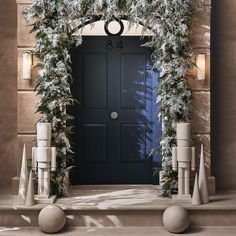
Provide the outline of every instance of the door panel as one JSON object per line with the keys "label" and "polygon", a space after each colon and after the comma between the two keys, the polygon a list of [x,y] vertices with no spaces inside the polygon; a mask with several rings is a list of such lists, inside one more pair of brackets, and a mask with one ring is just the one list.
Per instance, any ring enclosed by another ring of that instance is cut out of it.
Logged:
{"label": "door panel", "polygon": [[[139,37],[83,37],[83,45],[73,50],[72,57],[73,82],[72,90],[73,96],[81,103],[73,108],[73,114],[75,118],[74,124],[76,128],[73,139],[76,159],[75,166],[72,176],[72,184],[143,184],[152,183],[152,173],[153,159],[148,157],[150,151],[156,144],[161,131],[161,127],[155,115],[157,108],[153,91],[154,86],[157,86],[156,81],[157,73],[152,71],[152,63],[150,57],[151,53],[150,49],[139,46],[145,41],[141,41]],[[111,117],[111,112],[116,112],[118,117]],[[116,46],[122,44],[123,48]],[[107,47],[108,42],[112,47]]]}
{"label": "door panel", "polygon": [[[93,53],[87,54],[86,52],[83,56],[82,66],[83,70],[82,78],[83,90],[81,91],[83,95],[82,102],[83,100],[83,107],[84,109],[107,108],[107,55],[104,53],[98,54]],[[96,70],[92,69],[93,65],[96,65]]]}
{"label": "door panel", "polygon": [[146,89],[146,71],[144,70],[146,62],[144,53],[122,53],[121,56],[121,69],[122,73],[121,78],[121,108],[140,109],[145,109],[146,93],[145,95]]}
{"label": "door panel", "polygon": [[82,147],[81,145],[82,153],[82,157],[81,155],[82,162],[91,163],[106,163],[107,161],[108,154],[107,153],[107,143],[108,139],[107,134],[107,125],[105,124],[83,124],[82,130],[82,134],[81,134],[83,138],[82,141]]}
{"label": "door panel", "polygon": [[121,131],[120,129],[121,134],[120,138],[121,148],[121,162],[123,163],[127,163],[136,162],[134,163],[143,162],[147,162],[146,149],[146,124],[140,124],[136,123],[138,124],[121,124]]}

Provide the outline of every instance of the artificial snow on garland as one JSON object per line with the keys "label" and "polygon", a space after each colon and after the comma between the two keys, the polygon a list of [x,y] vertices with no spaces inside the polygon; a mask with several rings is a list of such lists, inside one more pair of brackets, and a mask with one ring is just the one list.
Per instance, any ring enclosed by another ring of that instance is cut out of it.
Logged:
{"label": "artificial snow on garland", "polygon": [[191,20],[194,7],[193,4],[194,0],[32,0],[32,5],[24,10],[24,14],[27,21],[29,22],[36,37],[35,55],[41,62],[37,65],[40,72],[38,78],[36,87],[38,95],[40,95],[37,111],[42,115],[41,122],[48,122],[52,123],[52,143],[57,149],[58,156],[57,161],[57,171],[52,175],[53,192],[59,195],[64,195],[68,192],[69,178],[69,172],[68,163],[69,157],[73,154],[70,142],[70,135],[72,127],[67,123],[73,118],[66,113],[66,108],[74,104],[74,99],[71,94],[70,88],[71,78],[71,63],[70,50],[74,45],[78,46],[82,43],[82,39],[81,35],[73,34],[78,28],[98,17],[104,20],[110,20],[114,17],[119,18],[125,17],[130,21],[130,25],[141,23],[152,30],[154,34],[145,45],[152,48],[153,52],[152,57],[154,64],[154,68],[159,69],[160,73],[158,78],[160,85],[156,90],[159,107],[158,116],[162,119],[163,127],[162,136],[160,140],[161,149],[159,151],[162,157],[162,183],[161,196],[170,196],[172,192],[176,187],[176,182],[177,174],[171,169],[171,150],[176,141],[175,138],[175,125],[177,121],[185,121],[190,118],[192,109],[192,93],[185,78],[187,72],[193,65],[191,58],[191,51],[188,45],[190,37],[191,27]]}

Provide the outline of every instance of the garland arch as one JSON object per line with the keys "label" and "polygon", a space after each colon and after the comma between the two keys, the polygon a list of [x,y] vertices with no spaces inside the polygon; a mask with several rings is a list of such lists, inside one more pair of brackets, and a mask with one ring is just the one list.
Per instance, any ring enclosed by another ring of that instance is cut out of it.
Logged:
{"label": "garland arch", "polygon": [[175,125],[177,121],[183,121],[187,120],[191,117],[192,107],[192,93],[185,78],[188,71],[193,65],[191,58],[191,50],[188,45],[191,31],[191,20],[194,7],[193,0],[72,0],[32,0],[32,5],[24,10],[24,14],[26,19],[32,28],[31,32],[35,32],[36,42],[34,54],[40,61],[37,66],[39,69],[39,74],[36,87],[37,94],[41,96],[36,110],[42,115],[41,121],[52,122],[52,144],[56,146],[58,154],[56,172],[52,173],[53,192],[59,195],[63,195],[67,194],[69,182],[69,173],[70,167],[67,166],[68,160],[73,153],[70,141],[70,135],[73,127],[69,126],[68,124],[72,117],[66,113],[66,107],[73,105],[74,101],[70,91],[71,77],[71,63],[70,50],[73,46],[82,44],[82,39],[81,35],[74,35],[73,31],[77,26],[82,26],[87,22],[93,21],[94,17],[99,17],[103,20],[109,21],[114,17],[119,19],[124,15],[132,26],[141,22],[145,28],[151,28],[154,33],[150,40],[145,46],[151,47],[153,51],[152,55],[154,67],[160,69],[160,73],[158,79],[161,87],[156,90],[157,96],[157,103],[161,104],[157,115],[162,121],[163,131],[160,140],[160,144],[161,148],[153,151],[159,151],[162,158],[162,173],[161,196],[170,196],[176,185],[177,174],[172,170],[171,157],[171,150],[173,145],[175,145]]}

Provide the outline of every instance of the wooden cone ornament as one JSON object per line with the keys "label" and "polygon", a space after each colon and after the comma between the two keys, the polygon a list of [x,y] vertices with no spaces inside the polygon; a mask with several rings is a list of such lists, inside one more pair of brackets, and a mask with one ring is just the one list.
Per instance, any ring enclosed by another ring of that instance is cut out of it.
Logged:
{"label": "wooden cone ornament", "polygon": [[32,174],[32,170],[31,170],[28,183],[27,195],[26,200],[26,206],[31,206],[35,204],[34,195],[34,186]]}
{"label": "wooden cone ornament", "polygon": [[203,143],[201,146],[200,167],[199,168],[199,187],[202,203],[208,203],[209,201],[209,196],[208,191],[207,180],[205,166],[204,162],[205,164],[203,149]]}
{"label": "wooden cone ornament", "polygon": [[24,145],[22,158],[21,167],[21,171],[20,176],[19,187],[18,194],[17,203],[21,205],[25,205],[27,191],[28,179],[28,174],[27,163],[26,152],[25,143]]}
{"label": "wooden cone ornament", "polygon": [[198,179],[198,175],[196,172],[195,179],[193,192],[192,199],[192,205],[200,205],[202,204],[201,197],[199,189]]}

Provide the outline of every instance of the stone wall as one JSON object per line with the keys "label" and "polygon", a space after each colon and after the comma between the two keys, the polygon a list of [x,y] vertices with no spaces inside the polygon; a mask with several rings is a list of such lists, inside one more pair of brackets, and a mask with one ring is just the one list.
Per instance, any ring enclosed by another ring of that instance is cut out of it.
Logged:
{"label": "stone wall", "polygon": [[214,175],[216,176],[217,187],[222,189],[233,190],[235,191],[236,187],[236,0],[224,0],[222,1],[213,1],[212,30],[213,37],[212,40],[212,51],[213,55],[212,66],[212,72],[214,79],[214,83],[212,83],[212,123],[212,154],[214,158],[212,158]]}
{"label": "stone wall", "polygon": [[[36,128],[35,124],[39,118],[39,114],[35,114],[37,100],[36,93],[34,90],[35,87],[37,71],[34,68],[32,71],[32,80],[23,80],[22,73],[22,64],[23,52],[34,48],[35,42],[34,35],[29,33],[30,28],[27,25],[22,15],[23,8],[29,5],[32,2],[28,0],[20,1],[22,0],[16,0],[17,12],[17,74],[17,131],[17,135],[16,160],[17,160],[15,165],[16,175],[13,179],[13,189],[15,190],[18,184],[20,171],[20,166],[22,155],[23,145],[26,144],[27,158],[31,158],[31,149],[34,144],[35,146],[36,132]],[[33,59],[33,65],[37,64],[37,60]]]}
{"label": "stone wall", "polygon": [[[197,155],[199,158],[200,148],[200,144],[204,142],[208,166],[208,176],[211,176],[210,165],[211,161],[210,148],[210,75],[210,5],[209,1],[202,1],[203,10],[195,15],[193,24],[193,34],[191,42],[191,46],[194,50],[194,54],[203,53],[207,53],[207,62],[206,79],[203,83],[197,80],[196,77],[197,70],[193,69],[189,74],[188,79],[191,86],[194,92],[194,112],[192,122],[192,134],[194,143],[197,147]],[[29,34],[30,28],[27,26],[25,21],[22,16],[22,11],[24,7],[30,4],[31,0],[17,0],[17,17],[18,21],[17,28],[18,67],[17,86],[18,96],[17,109],[17,131],[18,149],[17,153],[18,163],[19,163],[23,146],[26,142],[28,155],[30,158],[30,151],[35,139],[35,124],[38,118],[38,115],[34,114],[36,103],[37,101],[34,90],[36,72],[33,73],[33,77],[31,81],[24,81],[22,77],[22,52],[33,47],[34,47],[35,42],[33,34]],[[17,171],[18,175],[19,171]]]}
{"label": "stone wall", "polygon": [[[195,59],[197,54],[202,53],[206,55],[206,77],[205,81],[200,81],[196,79],[197,73],[197,68],[193,68],[189,73],[188,81],[193,91],[193,104],[194,110],[191,123],[192,125],[192,135],[193,143],[196,148],[196,165],[198,170],[200,158],[200,148],[201,144],[204,144],[204,150],[206,162],[207,172],[208,177],[211,177],[211,135],[211,114],[210,110],[211,102],[210,98],[211,92],[211,80],[210,69],[211,59],[210,48],[211,6],[211,0],[199,0],[201,10],[194,14],[192,32],[191,46],[193,50],[193,60]],[[209,181],[211,192],[214,190],[214,178]],[[194,174],[192,171],[192,183],[194,179]]]}
{"label": "stone wall", "polygon": [[17,16],[16,11],[16,5],[15,0],[1,0],[0,3],[0,72],[0,181],[0,193],[4,193],[3,192],[2,186],[10,186],[11,182],[11,178],[16,174],[16,154],[17,144],[16,140],[17,118],[17,92],[16,88],[17,66],[16,34],[16,20]]}

